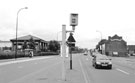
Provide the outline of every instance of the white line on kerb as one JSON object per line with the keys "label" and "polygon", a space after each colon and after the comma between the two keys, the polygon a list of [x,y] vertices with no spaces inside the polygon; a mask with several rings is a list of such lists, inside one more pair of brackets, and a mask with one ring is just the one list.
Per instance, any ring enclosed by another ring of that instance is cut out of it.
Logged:
{"label": "white line on kerb", "polygon": [[85,83],[89,83],[88,80],[88,79],[85,72],[84,71],[83,67],[82,66],[82,62],[80,60],[79,58],[79,60],[81,68],[85,81]]}
{"label": "white line on kerb", "polygon": [[129,73],[125,71],[118,68],[115,70],[117,70],[128,75],[129,75]]}

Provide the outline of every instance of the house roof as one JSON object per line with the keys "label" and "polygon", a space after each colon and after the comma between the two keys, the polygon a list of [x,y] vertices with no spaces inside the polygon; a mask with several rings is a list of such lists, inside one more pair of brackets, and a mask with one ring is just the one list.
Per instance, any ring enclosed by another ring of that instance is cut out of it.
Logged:
{"label": "house roof", "polygon": [[[17,40],[28,40],[32,38],[34,39],[32,40],[39,40],[46,41],[42,39],[31,35],[25,35],[27,36],[18,37]],[[13,41],[17,39],[15,38],[16,39],[11,39],[11,41]]]}
{"label": "house roof", "polygon": [[116,34],[112,37],[110,38],[113,39],[122,39],[122,37],[121,37]]}

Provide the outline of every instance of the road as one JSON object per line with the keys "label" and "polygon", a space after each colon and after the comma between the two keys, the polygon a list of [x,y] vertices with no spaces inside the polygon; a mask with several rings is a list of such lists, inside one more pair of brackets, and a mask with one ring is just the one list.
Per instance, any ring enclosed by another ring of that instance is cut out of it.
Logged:
{"label": "road", "polygon": [[82,60],[83,66],[89,79],[90,79],[91,83],[134,83],[135,81],[135,68],[131,67],[134,65],[130,65],[130,67],[127,62],[125,65],[125,61],[121,60],[123,61],[120,62],[121,59],[112,58],[113,66],[111,70],[107,69],[97,69],[93,68],[91,64],[92,64],[91,62],[92,58],[90,57],[85,57],[87,56],[83,57],[82,56]]}
{"label": "road", "polygon": [[90,55],[86,56],[82,54],[74,54],[73,57],[73,70],[70,70],[69,67],[69,61],[68,57],[65,63],[66,67],[66,77],[67,81],[61,81],[62,61],[61,63],[62,59],[60,56],[41,57],[29,59],[13,61],[9,63],[8,61],[8,63],[4,61],[5,62],[0,62],[0,83],[56,83],[54,82],[61,83],[134,83],[135,81],[135,59],[130,60],[132,59],[114,58],[112,57],[113,66],[111,70],[109,69],[96,69],[93,67],[91,62],[92,58]]}
{"label": "road", "polygon": [[7,64],[3,65],[0,66],[0,83],[17,83],[33,76],[37,74],[42,72],[48,68],[50,68],[60,63],[60,61],[56,58],[61,58],[59,57],[53,56],[55,57],[44,57],[29,59],[24,60],[20,60],[16,61],[16,60],[11,62],[11,64]]}

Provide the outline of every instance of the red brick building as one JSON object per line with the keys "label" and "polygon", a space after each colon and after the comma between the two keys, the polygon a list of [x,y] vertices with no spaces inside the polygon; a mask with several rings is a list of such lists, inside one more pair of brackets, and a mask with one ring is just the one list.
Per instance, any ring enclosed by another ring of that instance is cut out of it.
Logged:
{"label": "red brick building", "polygon": [[111,37],[110,36],[107,38],[109,39],[103,42],[102,43],[101,47],[102,45],[102,53],[110,56],[127,56],[127,42],[122,39],[123,38],[117,35],[115,35]]}
{"label": "red brick building", "polygon": [[135,56],[135,45],[128,45],[127,49],[129,54],[129,55],[134,56]]}

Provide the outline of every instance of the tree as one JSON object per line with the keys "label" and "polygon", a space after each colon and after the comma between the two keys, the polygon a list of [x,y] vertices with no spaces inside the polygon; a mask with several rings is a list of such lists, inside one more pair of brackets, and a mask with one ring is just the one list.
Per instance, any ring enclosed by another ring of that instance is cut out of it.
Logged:
{"label": "tree", "polygon": [[25,40],[24,43],[22,47],[23,51],[25,49],[27,49],[27,42]]}
{"label": "tree", "polygon": [[54,52],[58,52],[56,51],[60,50],[60,45],[58,41],[53,40],[49,42],[49,50]]}
{"label": "tree", "polygon": [[35,42],[32,37],[31,37],[29,41],[29,48],[31,49],[35,49]]}

